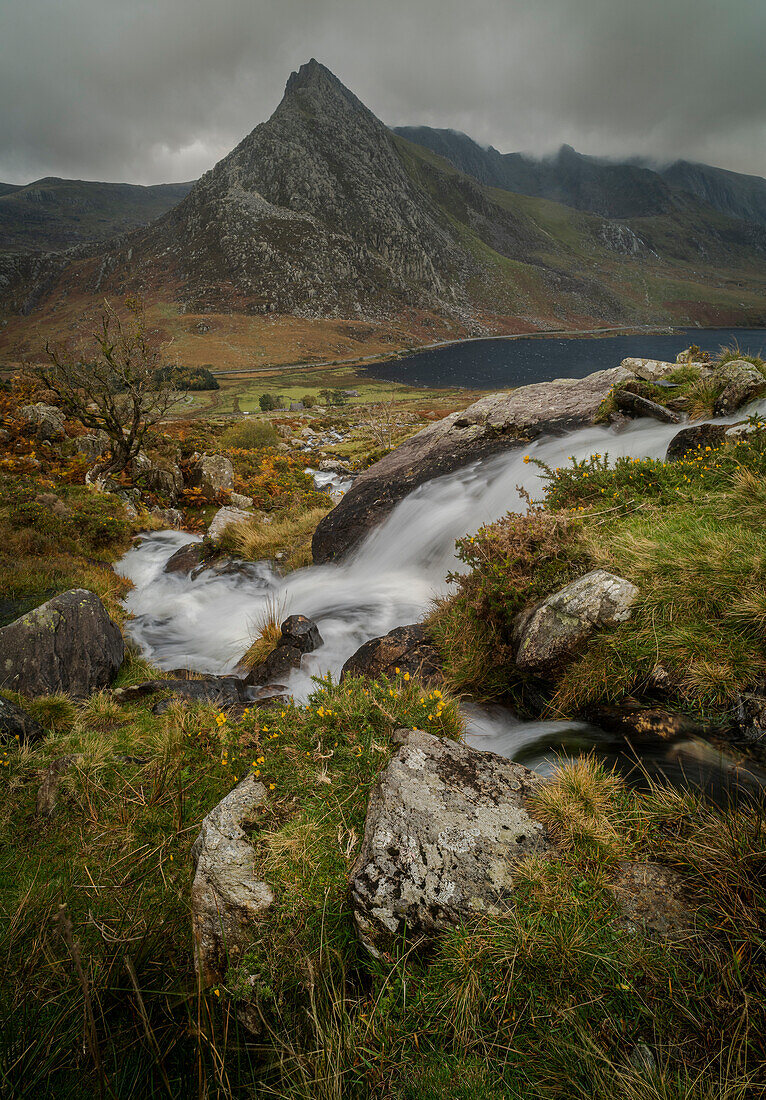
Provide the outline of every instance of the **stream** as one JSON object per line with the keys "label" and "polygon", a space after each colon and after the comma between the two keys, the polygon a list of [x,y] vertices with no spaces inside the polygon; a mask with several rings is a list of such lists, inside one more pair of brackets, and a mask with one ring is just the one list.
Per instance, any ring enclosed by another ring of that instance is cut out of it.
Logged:
{"label": "stream", "polygon": [[[275,610],[279,621],[294,613],[304,614],[318,623],[324,645],[304,657],[303,667],[292,675],[287,687],[297,701],[304,701],[312,689],[312,676],[338,675],[345,661],[363,642],[423,618],[435,596],[447,592],[446,573],[462,569],[453,552],[456,539],[509,512],[527,509],[516,488],[522,485],[535,499],[542,496],[538,467],[523,462],[526,453],[555,467],[597,452],[618,456],[662,458],[679,427],[641,419],[618,431],[606,426],[590,426],[557,438],[542,437],[524,448],[485,459],[416,488],[342,563],[308,567],[282,577],[267,562],[249,563],[236,572],[207,570],[196,578],[163,572],[166,562],[179,547],[195,539],[187,532],[164,531],[142,537],[115,567],[135,584],[124,603],[132,618],[127,625],[131,638],[160,669],[186,668],[214,674],[231,673],[266,617]],[[642,770],[715,790],[729,782],[733,766],[725,756],[701,740],[642,742],[634,749],[623,739],[579,722],[531,722],[518,720],[506,708],[466,705],[467,741],[478,748],[494,751],[547,773],[561,754],[592,750],[637,777]],[[751,412],[766,412],[765,400],[729,419],[733,423]]]}

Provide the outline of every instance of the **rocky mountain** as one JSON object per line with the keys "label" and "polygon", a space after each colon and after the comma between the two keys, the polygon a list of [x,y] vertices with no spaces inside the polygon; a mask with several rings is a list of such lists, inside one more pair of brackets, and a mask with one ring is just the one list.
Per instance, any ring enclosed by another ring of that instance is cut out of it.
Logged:
{"label": "rocky mountain", "polygon": [[720,212],[727,215],[766,226],[766,179],[757,176],[745,175],[706,165],[680,160],[668,166],[656,168],[657,172],[673,187],[694,195]]}
{"label": "rocky mountain", "polygon": [[192,183],[166,184],[153,186],[101,183],[48,177],[24,186],[0,184],[0,251],[54,251],[68,248],[92,241],[101,241],[147,224],[160,216],[182,199],[191,190]]}
{"label": "rocky mountain", "polygon": [[766,309],[766,230],[719,213],[642,166],[605,166],[565,148],[557,155],[555,172],[518,157],[483,151],[468,139],[440,131],[438,154],[387,128],[325,67],[313,59],[290,77],[279,107],[157,221],[108,242],[54,257],[0,255],[0,319],[39,312],[76,295],[118,295],[132,290],[183,313],[289,314],[305,318],[393,319],[405,329],[415,316],[448,318],[453,331],[488,332],[681,320],[706,322],[761,321]]}

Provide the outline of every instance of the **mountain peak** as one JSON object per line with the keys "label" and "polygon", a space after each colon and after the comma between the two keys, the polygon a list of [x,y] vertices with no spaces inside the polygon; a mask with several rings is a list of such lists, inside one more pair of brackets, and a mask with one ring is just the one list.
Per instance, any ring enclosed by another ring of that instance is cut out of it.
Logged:
{"label": "mountain peak", "polygon": [[308,62],[300,66],[298,70],[291,73],[286,83],[285,96],[304,90],[311,90],[323,88],[330,88],[346,92],[347,90],[341,82],[330,70],[312,57]]}

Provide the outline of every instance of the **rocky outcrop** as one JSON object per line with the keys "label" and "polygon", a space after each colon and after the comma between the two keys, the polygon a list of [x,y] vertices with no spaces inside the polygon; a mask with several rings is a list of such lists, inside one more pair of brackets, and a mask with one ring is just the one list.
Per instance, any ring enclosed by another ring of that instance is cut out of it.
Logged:
{"label": "rocky outcrop", "polygon": [[109,449],[110,445],[109,437],[105,431],[99,431],[98,432],[86,434],[75,438],[72,442],[75,451],[85,456],[89,462],[93,462]]}
{"label": "rocky outcrop", "polygon": [[245,683],[250,686],[276,686],[284,688],[293,670],[299,668],[304,654],[311,652],[323,644],[323,640],[317,626],[313,621],[302,615],[294,615],[287,618],[281,625],[281,635],[273,651],[261,662],[246,672]]}
{"label": "rocky outcrop", "polygon": [[15,742],[22,744],[34,744],[45,736],[44,728],[30,715],[20,707],[0,696],[0,743]]}
{"label": "rocky outcrop", "polygon": [[365,675],[373,680],[383,676],[391,678],[400,672],[416,677],[426,684],[440,683],[442,679],[441,670],[441,658],[426,629],[421,623],[396,628],[383,637],[372,639],[361,646],[345,663],[342,669],[341,680],[348,675]]}
{"label": "rocky outcrop", "polygon": [[230,460],[222,455],[202,455],[190,472],[189,479],[190,485],[201,490],[206,499],[213,501],[221,490],[230,491],[233,485],[234,468]]}
{"label": "rocky outcrop", "polygon": [[545,851],[549,845],[542,825],[525,809],[525,797],[536,782],[532,772],[501,757],[418,731],[399,731],[403,742],[380,776],[370,799],[362,848],[350,874],[350,895],[354,918],[363,943],[376,954],[406,933],[412,940],[427,938],[478,914],[501,914],[512,904],[514,868],[518,861],[529,854]]}
{"label": "rocky outcrop", "polygon": [[192,848],[194,875],[191,892],[191,902],[195,963],[203,985],[209,986],[222,981],[229,966],[237,966],[248,948],[256,941],[258,920],[273,903],[273,894],[268,885],[256,878],[253,868],[254,856],[245,828],[266,796],[265,786],[250,775],[245,778],[204,818],[200,833]]}
{"label": "rocky outcrop", "polygon": [[618,385],[633,376],[623,366],[597,372],[580,379],[563,379],[521,387],[509,393],[493,394],[427,427],[358,476],[338,505],[318,524],[312,544],[313,558],[317,564],[340,558],[386,517],[397,503],[418,486],[431,479],[451,472],[475,460],[521,446],[545,433],[559,433],[592,423],[602,403]]}
{"label": "rocky outcrop", "polygon": [[734,360],[716,369],[716,378],[725,383],[725,387],[714,403],[714,412],[716,416],[728,416],[741,407],[766,392],[766,376],[754,365],[744,360]]}
{"label": "rocky outcrop", "polygon": [[134,479],[143,487],[151,491],[160,493],[173,503],[184,489],[184,480],[180,469],[173,464],[165,465],[154,462],[141,452],[132,459],[131,468],[131,473]]}
{"label": "rocky outcrop", "polygon": [[33,696],[63,692],[78,697],[84,697],[111,684],[124,659],[124,642],[119,628],[109,617],[100,599],[89,590],[77,589],[59,595],[0,630],[0,687]]}
{"label": "rocky outcrop", "polygon": [[726,428],[722,425],[704,423],[684,428],[675,435],[669,445],[665,457],[665,462],[673,462],[681,460],[701,449],[721,447],[726,441]]}
{"label": "rocky outcrop", "polygon": [[65,416],[57,407],[40,402],[32,405],[22,406],[19,410],[19,415],[33,427],[36,435],[41,439],[51,441],[62,439],[65,434]]}
{"label": "rocky outcrop", "polygon": [[540,675],[552,674],[564,662],[577,653],[591,635],[598,630],[627,620],[639,590],[629,581],[602,570],[595,570],[576,580],[531,609],[521,613],[514,624],[514,640],[517,646],[516,663],[520,669]]}
{"label": "rocky outcrop", "polygon": [[115,689],[114,696],[124,703],[160,694],[200,702],[214,703],[224,709],[233,708],[244,701],[244,683],[240,678],[233,676],[208,676],[196,678],[183,678],[176,676],[148,681],[125,688]]}

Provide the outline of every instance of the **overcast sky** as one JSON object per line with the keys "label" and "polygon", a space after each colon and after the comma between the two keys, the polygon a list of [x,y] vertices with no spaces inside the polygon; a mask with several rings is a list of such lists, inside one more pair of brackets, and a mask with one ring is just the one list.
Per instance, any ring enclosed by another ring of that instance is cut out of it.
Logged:
{"label": "overcast sky", "polygon": [[547,152],[566,142],[583,152],[619,156],[639,154],[664,159],[683,157],[766,176],[766,0],[384,0],[0,0],[0,180],[20,184],[46,175],[147,183],[196,179],[275,109],[290,71],[313,56],[326,65],[386,123],[453,127],[503,151]]}

